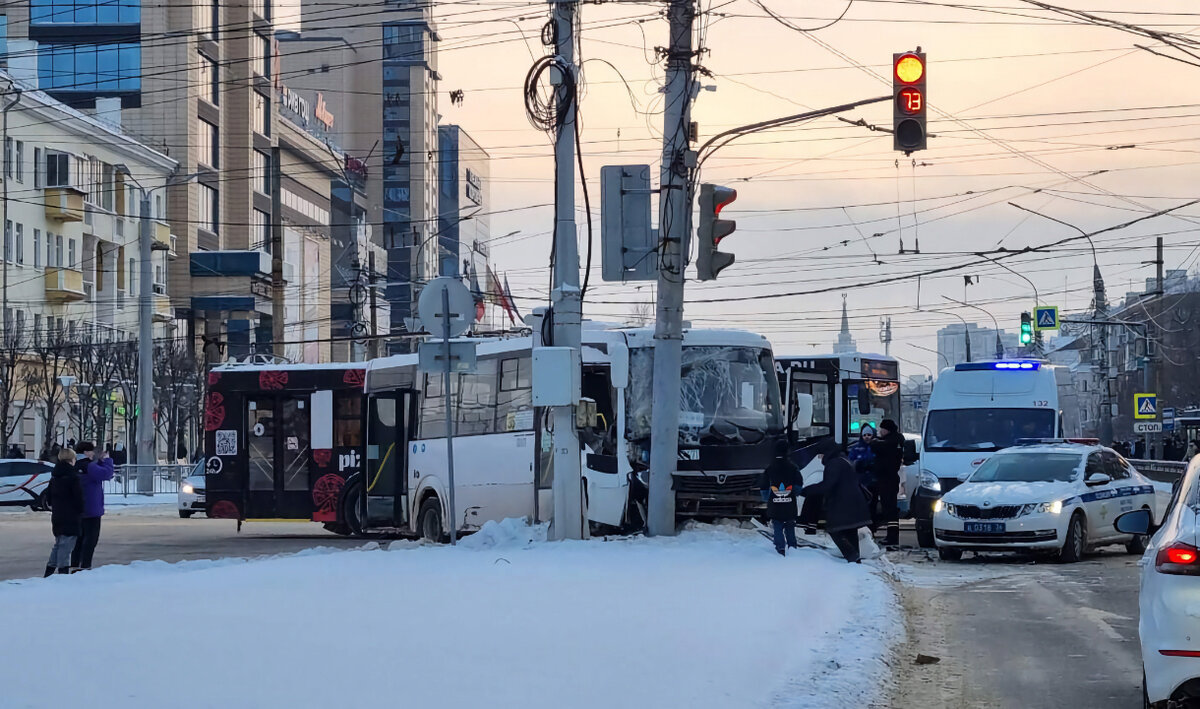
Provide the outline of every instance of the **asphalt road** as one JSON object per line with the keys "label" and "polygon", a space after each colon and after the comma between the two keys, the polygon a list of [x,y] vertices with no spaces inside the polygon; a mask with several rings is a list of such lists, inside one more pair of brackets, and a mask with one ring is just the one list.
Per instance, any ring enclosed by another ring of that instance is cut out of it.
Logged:
{"label": "asphalt road", "polygon": [[[912,552],[897,559],[909,624],[909,640],[901,652],[890,706],[902,709],[982,708],[1003,709],[1082,707],[1093,709],[1141,707],[1141,662],[1137,634],[1138,557],[1125,554],[1122,547],[1110,547],[1072,566],[993,556],[969,558],[961,562],[940,562]],[[941,658],[937,664],[915,665],[917,652]]]}
{"label": "asphalt road", "polygon": [[[320,546],[347,548],[363,546],[364,540],[343,538],[324,531],[320,525],[309,523],[247,523],[238,534],[235,521],[196,517],[181,520],[171,505],[157,505],[105,515],[102,523],[101,536],[94,560],[94,566],[158,559],[170,562],[186,560],[257,556],[293,552]],[[42,575],[52,543],[49,514],[4,509],[0,516],[0,581]]]}

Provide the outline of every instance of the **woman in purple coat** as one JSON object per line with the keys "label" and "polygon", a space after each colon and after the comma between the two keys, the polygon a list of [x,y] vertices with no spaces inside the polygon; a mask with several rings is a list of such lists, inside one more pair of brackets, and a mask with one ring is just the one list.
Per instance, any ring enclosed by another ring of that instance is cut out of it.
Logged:
{"label": "woman in purple coat", "polygon": [[87,442],[78,444],[82,455],[77,465],[80,470],[79,478],[83,492],[83,512],[81,522],[81,533],[72,556],[72,566],[78,569],[90,569],[100,533],[101,519],[104,513],[104,498],[103,483],[114,478],[114,463],[105,450],[95,455],[93,445]]}

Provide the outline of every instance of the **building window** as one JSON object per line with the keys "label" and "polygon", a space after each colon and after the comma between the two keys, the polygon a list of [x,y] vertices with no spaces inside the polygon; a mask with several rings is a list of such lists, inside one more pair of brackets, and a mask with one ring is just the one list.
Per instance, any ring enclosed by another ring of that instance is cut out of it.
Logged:
{"label": "building window", "polygon": [[252,4],[253,12],[263,19],[270,19],[270,5],[269,0],[252,0]]}
{"label": "building window", "polygon": [[198,117],[197,122],[197,138],[198,144],[197,161],[214,169],[219,168],[218,127]]}
{"label": "building window", "polygon": [[255,35],[255,53],[253,61],[253,71],[263,77],[270,78],[271,60],[271,43],[268,38],[260,35]]}
{"label": "building window", "polygon": [[34,228],[33,233],[33,267],[38,268],[42,266],[41,257],[42,253],[41,248],[41,233],[40,229]]}
{"label": "building window", "polygon": [[34,148],[34,183],[35,189],[39,189],[44,186],[43,173],[43,152],[41,148]]}
{"label": "building window", "polygon": [[68,240],[68,259],[67,264],[70,269],[77,269],[76,252],[76,239],[72,238]]}
{"label": "building window", "polygon": [[4,143],[4,174],[6,179],[11,179],[13,176],[13,163],[14,139],[10,138],[5,138]]}
{"label": "building window", "polygon": [[201,97],[214,105],[218,105],[219,85],[219,68],[217,62],[202,55],[199,59],[199,86]]}
{"label": "building window", "polygon": [[141,45],[134,43],[85,44],[46,44],[39,48],[38,59],[39,88],[53,92],[128,92],[140,90],[141,65],[140,58]]}
{"label": "building window", "polygon": [[219,25],[219,5],[218,0],[200,0],[193,6],[195,10],[195,24],[197,33],[203,38],[214,41],[218,39]]}
{"label": "building window", "polygon": [[55,262],[56,266],[60,268],[64,266],[64,238],[62,234],[58,234],[56,237],[56,257]]}
{"label": "building window", "polygon": [[72,156],[68,153],[47,150],[45,154],[46,158],[46,187],[72,186],[70,171]]}
{"label": "building window", "polygon": [[140,22],[140,0],[30,0],[30,23],[35,25],[44,24],[76,24],[95,25],[136,24]]}
{"label": "building window", "polygon": [[7,15],[0,15],[0,56],[7,57]]}
{"label": "building window", "polygon": [[258,209],[254,209],[252,219],[251,242],[250,249],[255,250],[261,249],[269,254],[271,250],[271,219],[269,214]]}
{"label": "building window", "polygon": [[23,224],[17,223],[15,226],[15,243],[16,263],[19,265],[24,265]]}
{"label": "building window", "polygon": [[271,159],[269,155],[259,151],[254,151],[253,156],[253,170],[252,170],[254,185],[254,189],[267,195],[271,195]]}
{"label": "building window", "polygon": [[23,163],[25,143],[19,140],[15,142],[15,152],[14,156],[15,164],[14,168],[15,172],[15,180],[20,183],[23,183],[24,177]]}
{"label": "building window", "polygon": [[7,220],[5,224],[4,239],[4,260],[11,263],[12,259],[12,241],[13,223],[11,220]]}
{"label": "building window", "polygon": [[262,135],[266,136],[270,136],[270,100],[261,94],[254,92],[253,103],[253,124],[254,130]]}
{"label": "building window", "polygon": [[206,185],[200,185],[200,204],[199,227],[213,233],[218,233],[219,218],[219,195],[217,190]]}

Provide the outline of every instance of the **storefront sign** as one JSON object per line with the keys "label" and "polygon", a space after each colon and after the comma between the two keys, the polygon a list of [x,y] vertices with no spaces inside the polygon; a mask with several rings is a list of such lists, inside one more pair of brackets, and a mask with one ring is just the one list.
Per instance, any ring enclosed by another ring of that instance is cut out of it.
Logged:
{"label": "storefront sign", "polygon": [[317,121],[322,124],[326,131],[332,130],[334,122],[334,116],[328,109],[322,93],[318,92],[316,107],[314,114]]}

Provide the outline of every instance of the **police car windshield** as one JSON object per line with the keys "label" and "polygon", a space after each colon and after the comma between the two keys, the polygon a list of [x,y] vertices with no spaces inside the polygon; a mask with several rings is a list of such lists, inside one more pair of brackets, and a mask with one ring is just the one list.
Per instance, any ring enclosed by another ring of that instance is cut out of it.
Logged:
{"label": "police car windshield", "polygon": [[1077,476],[1081,457],[1078,453],[1049,453],[1032,451],[993,456],[981,465],[970,478],[970,482],[1065,482],[1073,480]]}

